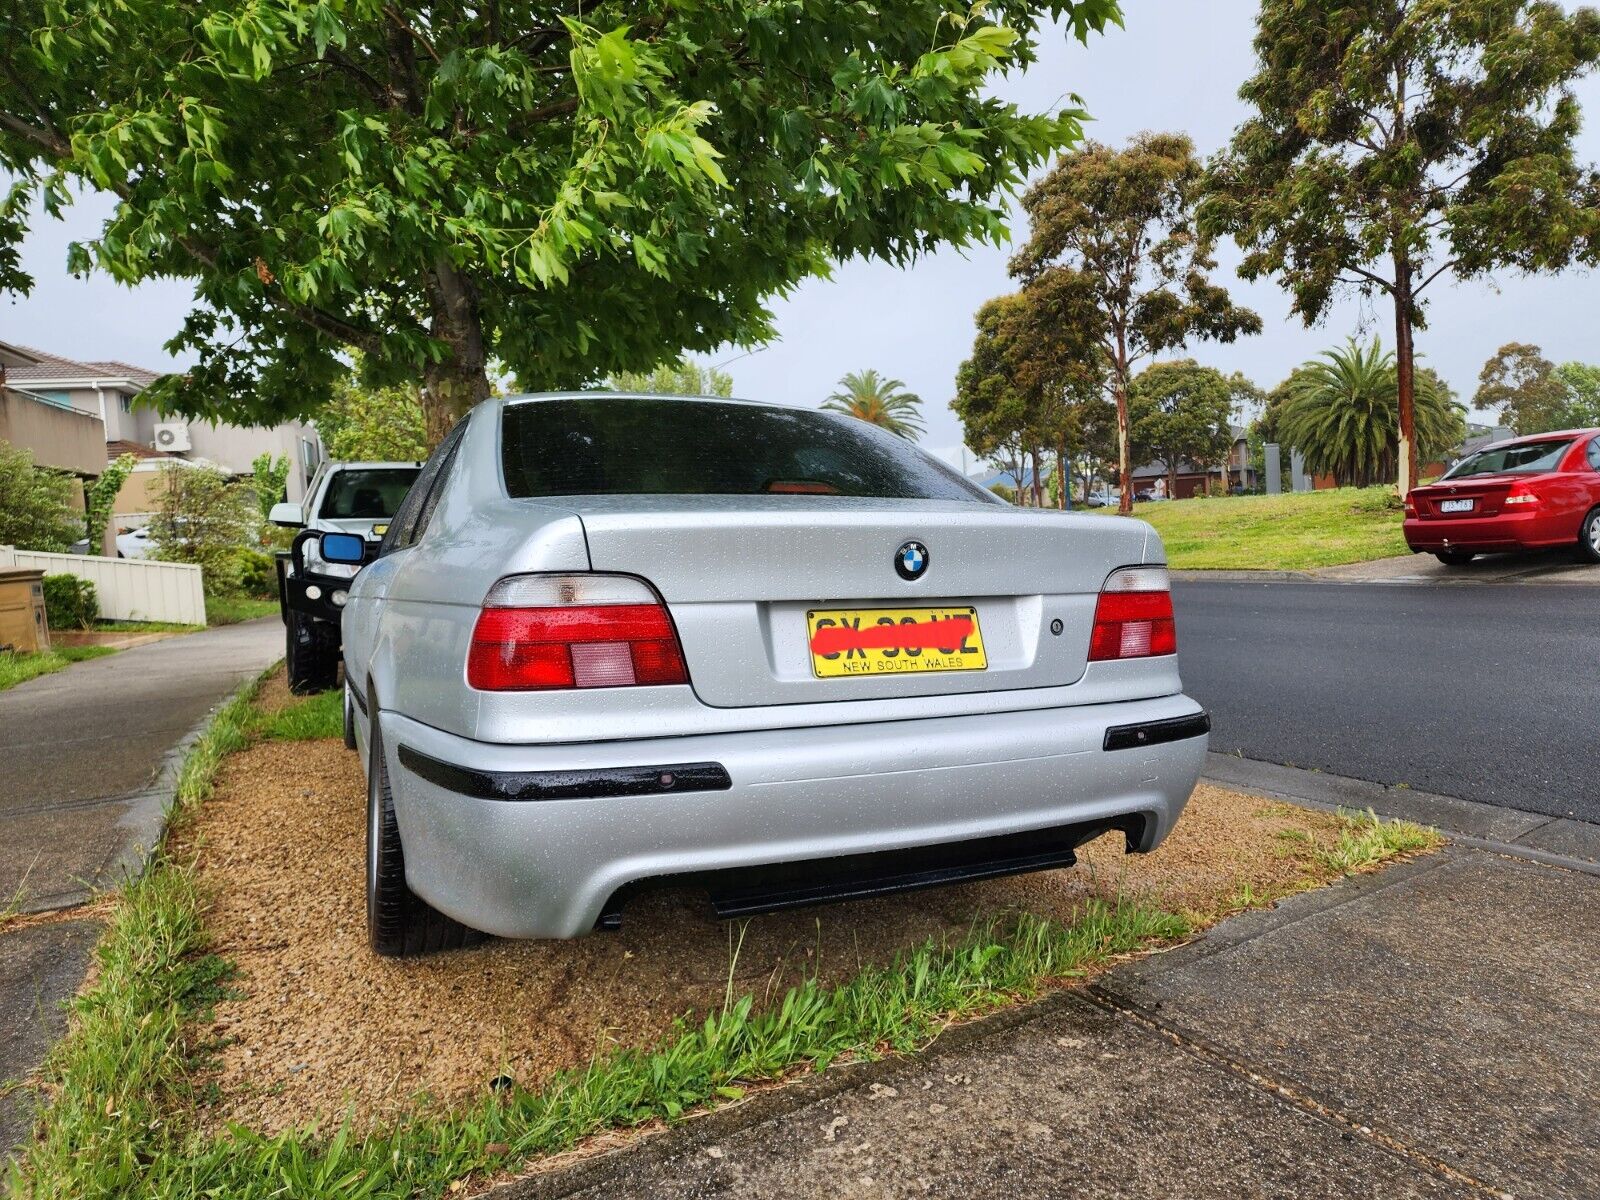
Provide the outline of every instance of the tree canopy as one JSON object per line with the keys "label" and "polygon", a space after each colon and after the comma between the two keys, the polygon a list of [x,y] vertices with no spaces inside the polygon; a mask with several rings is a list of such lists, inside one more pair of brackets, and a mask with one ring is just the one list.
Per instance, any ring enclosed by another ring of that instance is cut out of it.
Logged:
{"label": "tree canopy", "polygon": [[1090,468],[1111,454],[1109,443],[1115,427],[1115,409],[1104,399],[1105,360],[1098,347],[1072,318],[1076,298],[1062,293],[1074,283],[1070,276],[1055,272],[1031,288],[986,302],[976,316],[977,332],[971,357],[958,368],[953,408],[962,422],[967,445],[1009,470],[1020,483],[1026,476],[1025,460],[1032,459],[1033,500],[1042,503],[1040,450],[1054,452],[1057,466],[1056,504],[1066,506],[1068,461],[1074,456]]}
{"label": "tree canopy", "polygon": [[837,390],[824,401],[822,408],[851,416],[913,441],[922,435],[924,427],[921,415],[921,397],[906,390],[902,381],[885,377],[874,369],[846,373],[840,380]]}
{"label": "tree canopy", "polygon": [[1415,371],[1414,329],[1423,324],[1427,289],[1450,273],[1467,278],[1498,269],[1540,271],[1600,260],[1600,176],[1574,159],[1580,112],[1571,84],[1600,61],[1600,14],[1587,7],[1569,13],[1551,0],[1262,0],[1255,41],[1258,69],[1239,94],[1255,110],[1211,167],[1200,214],[1205,230],[1232,233],[1246,253],[1240,271],[1248,279],[1276,275],[1308,325],[1318,321],[1342,292],[1389,297],[1394,310],[1399,396],[1401,491],[1414,485],[1421,430],[1412,436]]}
{"label": "tree canopy", "polygon": [[0,290],[28,291],[17,250],[35,203],[57,216],[83,184],[119,198],[106,226],[70,254],[74,272],[100,267],[127,284],[161,276],[194,281],[195,306],[167,349],[198,362],[148,389],[146,399],[176,412],[249,424],[315,414],[358,350],[366,386],[422,382],[430,441],[487,392],[491,363],[533,388],[573,387],[726,343],[755,343],[771,334],[769,298],[856,255],[903,263],[935,247],[1002,238],[1005,198],[1037,164],[1081,135],[1080,111],[1030,112],[991,94],[994,74],[1034,62],[1039,38],[1059,19],[1080,40],[1120,19],[1116,0],[995,0],[965,8],[916,0],[643,4],[606,0],[577,9],[539,0],[444,6],[412,0],[79,0],[13,0],[0,8],[0,168],[17,180],[0,208]]}
{"label": "tree canopy", "polygon": [[383,386],[363,385],[358,373],[347,373],[334,381],[330,400],[316,412],[315,423],[332,461],[411,462],[427,458],[428,448],[421,388],[413,382]]}
{"label": "tree canopy", "polygon": [[1012,262],[1012,274],[1024,281],[1024,290],[1050,288],[1058,312],[1104,366],[1104,378],[1116,409],[1123,513],[1131,512],[1132,495],[1127,396],[1132,367],[1142,360],[1198,340],[1230,341],[1262,328],[1258,315],[1235,304],[1224,287],[1212,281],[1212,244],[1195,223],[1194,204],[1203,170],[1190,139],[1178,133],[1139,134],[1122,150],[1092,143],[1063,156],[1051,171],[1025,194],[1023,203],[1031,222],[1031,238]]}
{"label": "tree canopy", "polygon": [[733,393],[733,380],[731,375],[714,367],[705,366],[690,360],[680,360],[676,362],[661,365],[648,372],[621,372],[611,377],[606,383],[611,390],[626,392],[640,392],[671,395],[732,397]]}
{"label": "tree canopy", "polygon": [[1160,459],[1167,469],[1168,495],[1176,498],[1177,476],[1184,461],[1203,467],[1224,463],[1233,445],[1231,420],[1236,404],[1236,393],[1241,385],[1248,387],[1242,379],[1231,380],[1215,369],[1187,359],[1153,364],[1133,380],[1129,392],[1130,437],[1139,459]]}
{"label": "tree canopy", "polygon": [[1566,422],[1567,389],[1556,373],[1556,366],[1544,357],[1537,346],[1518,343],[1503,345],[1485,364],[1480,375],[1480,385],[1474,397],[1474,407],[1484,410],[1496,410],[1501,422],[1520,435],[1562,428]]}

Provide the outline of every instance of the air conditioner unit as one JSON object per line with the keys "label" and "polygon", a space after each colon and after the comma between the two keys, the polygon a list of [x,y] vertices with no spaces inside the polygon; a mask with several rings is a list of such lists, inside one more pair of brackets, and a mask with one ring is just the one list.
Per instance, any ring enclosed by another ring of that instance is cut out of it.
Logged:
{"label": "air conditioner unit", "polygon": [[188,423],[179,421],[158,423],[154,427],[154,446],[157,450],[173,453],[188,452],[191,448],[191,443]]}

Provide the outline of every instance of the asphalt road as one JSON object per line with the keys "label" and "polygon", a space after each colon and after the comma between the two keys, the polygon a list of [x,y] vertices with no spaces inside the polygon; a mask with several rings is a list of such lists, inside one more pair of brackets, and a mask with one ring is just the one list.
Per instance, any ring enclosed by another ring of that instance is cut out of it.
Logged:
{"label": "asphalt road", "polygon": [[1221,582],[1174,584],[1184,688],[1213,712],[1211,750],[1552,815],[1600,822],[1600,589],[1581,586],[1421,586]]}

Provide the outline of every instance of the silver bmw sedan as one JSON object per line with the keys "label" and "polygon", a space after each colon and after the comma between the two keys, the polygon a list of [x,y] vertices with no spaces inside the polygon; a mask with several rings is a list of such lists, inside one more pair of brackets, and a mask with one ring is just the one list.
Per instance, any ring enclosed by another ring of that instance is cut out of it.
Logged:
{"label": "silver bmw sedan", "polygon": [[[372,948],[386,955],[459,947],[481,931],[508,937],[565,938],[616,925],[637,890],[665,884],[701,888],[724,917],[1068,865],[1084,841],[1119,830],[1130,852],[1152,851],[1171,828],[1198,780],[1209,718],[1181,689],[1169,582],[1159,537],[1142,521],[1012,508],[898,437],[846,416],[746,401],[578,392],[493,399],[475,408],[438,447],[345,600],[346,740],[363,754],[368,782],[367,900]],[[329,533],[322,549],[331,562],[361,557],[355,538]]]}

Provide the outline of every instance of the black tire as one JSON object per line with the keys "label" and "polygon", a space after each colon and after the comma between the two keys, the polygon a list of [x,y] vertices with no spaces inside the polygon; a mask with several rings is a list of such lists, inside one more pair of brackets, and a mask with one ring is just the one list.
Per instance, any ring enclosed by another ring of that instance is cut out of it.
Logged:
{"label": "black tire", "polygon": [[413,893],[406,882],[403,848],[395,814],[378,728],[375,720],[369,730],[371,756],[368,774],[367,917],[371,949],[384,957],[408,957],[460,948],[480,941],[483,935],[442,914]]}
{"label": "black tire", "polygon": [[1443,564],[1450,567],[1458,567],[1466,565],[1473,561],[1476,556],[1474,552],[1456,551],[1436,552],[1436,558]]}
{"label": "black tire", "polygon": [[330,691],[337,684],[340,644],[338,628],[290,609],[286,619],[286,671],[290,691],[297,696]]}
{"label": "black tire", "polygon": [[1600,507],[1596,507],[1587,514],[1580,528],[1579,547],[1579,555],[1585,562],[1600,563]]}

